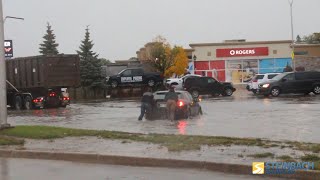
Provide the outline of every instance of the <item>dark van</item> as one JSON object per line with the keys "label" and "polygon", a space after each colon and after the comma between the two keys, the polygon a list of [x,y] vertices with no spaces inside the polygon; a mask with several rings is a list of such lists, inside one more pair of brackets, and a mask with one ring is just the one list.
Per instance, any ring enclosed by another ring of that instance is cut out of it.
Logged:
{"label": "dark van", "polygon": [[266,96],[271,95],[275,97],[281,95],[279,94],[294,93],[301,93],[308,94],[312,91],[315,95],[320,94],[320,72],[312,71],[310,72],[289,72],[278,75],[269,81],[261,84],[259,84],[259,94],[262,94]]}

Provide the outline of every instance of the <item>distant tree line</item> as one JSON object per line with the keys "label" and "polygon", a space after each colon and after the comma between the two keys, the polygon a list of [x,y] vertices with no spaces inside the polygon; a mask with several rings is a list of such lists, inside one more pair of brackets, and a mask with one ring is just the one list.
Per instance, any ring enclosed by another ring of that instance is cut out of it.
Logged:
{"label": "distant tree line", "polygon": [[315,32],[315,33],[308,35],[307,35],[302,38],[301,38],[299,34],[296,38],[296,43],[300,44],[298,43],[314,44],[320,44],[320,32]]}

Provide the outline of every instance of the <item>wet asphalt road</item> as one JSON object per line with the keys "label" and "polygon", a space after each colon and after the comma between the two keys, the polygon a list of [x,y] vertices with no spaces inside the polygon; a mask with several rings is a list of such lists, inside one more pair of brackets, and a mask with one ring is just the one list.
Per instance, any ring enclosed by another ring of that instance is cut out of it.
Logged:
{"label": "wet asphalt road", "polygon": [[221,97],[205,99],[201,102],[204,114],[203,116],[186,120],[182,120],[172,123],[166,120],[144,121],[141,122],[137,120],[140,110],[138,101],[103,101],[79,102],[66,108],[25,111],[17,111],[9,110],[8,115],[8,122],[13,125],[50,125],[77,128],[123,131],[129,132],[150,133],[164,133],[177,134],[200,135],[226,136],[245,137],[253,137],[266,138],[274,140],[285,140],[315,142],[320,143],[320,96],[287,95],[276,98],[267,98],[254,96],[247,93],[237,94],[232,97]]}
{"label": "wet asphalt road", "polygon": [[171,180],[189,180],[198,179],[205,180],[218,179],[222,180],[245,179],[261,179],[257,176],[232,175],[201,170],[184,169],[160,168],[138,167],[93,164],[68,162],[64,161],[41,160],[17,159],[6,159],[0,158],[0,179],[3,180],[69,180],[73,179],[76,180],[117,180],[121,179],[126,180],[164,180],[162,179]]}

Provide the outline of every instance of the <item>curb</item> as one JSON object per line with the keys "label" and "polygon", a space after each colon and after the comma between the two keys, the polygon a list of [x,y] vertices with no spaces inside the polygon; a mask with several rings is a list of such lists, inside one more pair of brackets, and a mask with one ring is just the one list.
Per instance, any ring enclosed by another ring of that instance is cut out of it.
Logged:
{"label": "curb", "polygon": [[[219,172],[226,173],[246,175],[252,175],[252,167],[247,165],[230,164],[200,161],[199,161],[168,159],[153,158],[137,157],[123,156],[103,155],[95,154],[73,153],[47,152],[30,151],[14,150],[0,150],[0,157],[5,158],[23,158],[32,159],[55,160],[60,160],[77,162],[82,163],[110,164],[113,165],[136,166],[154,167],[177,168],[199,169]],[[296,171],[296,174],[284,175],[255,175],[258,177],[277,177],[284,178],[305,179],[303,180],[312,179],[320,179],[320,171]]]}

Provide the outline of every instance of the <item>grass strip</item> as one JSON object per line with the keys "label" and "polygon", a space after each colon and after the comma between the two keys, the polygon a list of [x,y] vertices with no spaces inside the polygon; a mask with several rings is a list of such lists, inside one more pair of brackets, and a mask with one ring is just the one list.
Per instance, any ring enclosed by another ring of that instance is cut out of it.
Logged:
{"label": "grass strip", "polygon": [[248,157],[261,158],[266,158],[270,157],[273,158],[274,156],[274,154],[269,152],[265,152],[267,153],[260,153],[249,155],[248,156]]}
{"label": "grass strip", "polygon": [[127,140],[141,142],[146,142],[151,143],[160,144],[167,147],[169,151],[194,150],[199,150],[201,147],[201,145],[216,146],[245,145],[246,146],[262,146],[270,142],[259,139],[251,138],[240,138],[222,137],[200,136],[173,135],[155,134],[145,134],[110,131],[87,130],[81,129],[75,129],[59,127],[39,126],[16,126],[15,128],[7,129],[0,131],[0,135],[23,138],[38,139],[52,139],[68,137],[92,136],[101,137],[107,139],[112,139]]}
{"label": "grass strip", "polygon": [[[310,151],[314,153],[320,152],[320,144],[310,143],[296,142],[292,142],[288,141],[284,142],[265,140],[258,138],[239,138],[233,137],[211,136],[178,135],[158,134],[144,134],[101,130],[94,130],[76,129],[59,127],[43,126],[17,126],[14,128],[7,129],[0,131],[0,135],[13,137],[35,139],[54,139],[68,137],[93,136],[108,139],[115,139],[124,141],[129,141],[144,142],[158,144],[162,145],[167,147],[169,151],[194,150],[200,150],[202,145],[215,146],[229,146],[233,145],[252,146],[258,146],[262,148],[279,147],[295,149],[305,151]],[[5,145],[10,143],[5,141],[7,140],[2,140],[3,143],[1,145]]]}
{"label": "grass strip", "polygon": [[18,139],[11,137],[0,136],[0,145],[22,145],[24,144],[24,140]]}

